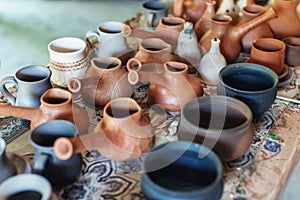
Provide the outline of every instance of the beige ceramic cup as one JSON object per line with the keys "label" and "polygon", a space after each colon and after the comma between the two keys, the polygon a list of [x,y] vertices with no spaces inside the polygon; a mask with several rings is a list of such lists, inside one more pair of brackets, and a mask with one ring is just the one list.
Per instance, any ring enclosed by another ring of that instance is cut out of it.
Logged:
{"label": "beige ceramic cup", "polygon": [[249,62],[263,65],[271,69],[278,75],[280,75],[283,71],[285,67],[285,62],[284,64],[285,56],[285,43],[280,40],[272,38],[259,38],[252,43]]}
{"label": "beige ceramic cup", "polygon": [[300,67],[300,38],[298,37],[287,37],[282,40],[286,45],[285,58],[285,64],[292,67]]}
{"label": "beige ceramic cup", "polygon": [[68,80],[73,77],[80,78],[84,77],[85,74],[88,67],[87,52],[87,46],[85,41],[79,38],[73,37],[63,37],[52,41],[48,45],[48,50],[50,58],[50,62],[49,66],[51,71],[52,71],[51,82],[54,86],[65,88],[67,87]]}

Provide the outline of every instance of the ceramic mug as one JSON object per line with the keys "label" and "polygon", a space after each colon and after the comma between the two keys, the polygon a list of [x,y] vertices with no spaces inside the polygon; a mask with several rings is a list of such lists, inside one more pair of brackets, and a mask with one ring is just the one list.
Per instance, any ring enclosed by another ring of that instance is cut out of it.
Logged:
{"label": "ceramic mug", "polygon": [[[8,76],[3,78],[0,83],[0,91],[4,96],[12,105],[33,108],[40,107],[40,98],[45,91],[51,88],[50,78],[51,72],[47,67],[38,65],[32,65],[30,66],[23,67],[16,71],[15,76]],[[18,90],[16,97],[11,94],[5,85],[12,84],[16,86]]]}
{"label": "ceramic mug", "polygon": [[300,37],[286,37],[285,39],[284,37],[282,41],[285,43],[286,46],[285,57],[285,64],[292,67],[299,67],[300,65]]}
{"label": "ceramic mug", "polygon": [[74,182],[79,175],[81,170],[82,162],[82,158],[81,154],[73,154],[69,159],[65,160],[61,160],[55,156],[53,147],[54,143],[57,138],[62,137],[72,138],[76,136],[78,132],[76,126],[72,123],[68,121],[64,120],[51,120],[40,125],[35,128],[31,133],[30,138],[30,142],[34,148],[35,153],[34,158],[33,167],[33,171],[46,177],[51,182],[52,186],[56,187],[60,187],[70,183]]}
{"label": "ceramic mug", "polygon": [[157,27],[162,17],[166,17],[168,13],[168,5],[165,3],[157,1],[149,1],[142,4],[142,13],[143,11],[145,21],[148,27]]}
{"label": "ceramic mug", "polygon": [[51,199],[52,192],[52,188],[50,182],[44,177],[40,175],[34,174],[22,174],[11,177],[0,184],[0,200],[14,200],[18,199],[43,200],[47,200]]}
{"label": "ceramic mug", "polygon": [[85,41],[79,38],[73,37],[62,37],[51,41],[48,45],[48,49],[50,60],[49,66],[52,72],[51,81],[54,86],[59,87],[66,88],[68,80],[73,77],[80,78],[84,77],[85,74],[88,67],[87,52],[87,46]]}
{"label": "ceramic mug", "polygon": [[90,47],[97,50],[96,51],[97,57],[117,57],[121,59],[123,61],[122,56],[123,58],[125,53],[125,55],[130,51],[125,37],[123,36],[121,31],[125,24],[121,22],[115,21],[109,21],[101,24],[97,27],[97,31],[88,31],[86,34],[86,40]]}

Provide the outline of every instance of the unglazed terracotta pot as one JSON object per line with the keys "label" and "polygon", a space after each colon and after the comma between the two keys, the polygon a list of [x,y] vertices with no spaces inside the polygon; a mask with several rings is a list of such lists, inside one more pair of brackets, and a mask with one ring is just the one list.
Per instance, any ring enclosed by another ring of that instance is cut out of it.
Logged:
{"label": "unglazed terracotta pot", "polygon": [[216,14],[224,14],[229,15],[232,19],[231,24],[235,25],[238,21],[239,17],[239,11],[237,6],[236,5],[234,0],[222,0],[219,7],[216,12]]}
{"label": "unglazed terracotta pot", "polygon": [[57,119],[63,119],[75,123],[78,129],[79,133],[86,133],[88,129],[89,125],[89,117],[85,110],[75,103],[72,102],[72,94],[68,91],[63,89],[57,88],[51,88],[42,95],[40,99],[41,103],[40,107],[36,108],[29,108],[17,106],[5,105],[0,105],[0,116],[10,116],[27,119],[31,121],[30,128],[33,129],[37,126],[47,121]]}
{"label": "unglazed terracotta pot", "polygon": [[92,133],[89,133],[79,137],[73,138],[59,138],[55,141],[54,148],[55,154],[61,159],[65,160],[72,156],[74,153],[83,152],[87,150],[95,149],[108,158],[119,161],[126,161],[135,159],[147,152],[151,149],[154,144],[154,130],[148,118],[142,114],[142,109],[132,98],[116,98],[110,102],[104,107],[103,114],[103,119],[98,124]]}
{"label": "unglazed terracotta pot", "polygon": [[178,112],[184,104],[192,99],[203,95],[203,89],[199,79],[192,75],[188,74],[188,67],[186,64],[178,62],[170,61],[164,63],[162,73],[157,73],[149,68],[149,71],[143,71],[143,65],[137,58],[133,58],[128,61],[127,66],[129,71],[128,78],[129,82],[134,85],[140,82],[150,82],[150,85],[148,89],[148,97],[150,104],[158,104],[167,110],[173,112]]}
{"label": "unglazed terracotta pot", "polygon": [[285,60],[285,43],[280,40],[273,38],[259,38],[253,42],[251,49],[249,62],[263,65],[271,69],[278,75],[282,72],[285,66],[284,62]]}
{"label": "unglazed terracotta pot", "polygon": [[283,39],[284,37],[293,36],[297,37],[300,33],[300,19],[297,10],[297,6],[299,2],[298,0],[274,0],[274,2],[273,7],[276,12],[278,16],[278,17],[273,19],[268,22],[268,24],[271,29],[273,33],[275,38],[279,39]]}
{"label": "unglazed terracotta pot", "polygon": [[69,80],[68,85],[69,90],[75,93],[80,91],[86,101],[90,104],[103,106],[111,100],[115,98],[124,97],[130,97],[133,92],[133,86],[128,82],[127,77],[127,73],[124,67],[122,67],[122,62],[119,58],[115,57],[107,57],[103,58],[98,57],[91,59],[91,66],[88,70],[86,76],[82,79],[73,78]]}
{"label": "unglazed terracotta pot", "polygon": [[215,151],[223,162],[231,161],[240,157],[245,153],[246,153],[253,141],[253,131],[252,122],[253,116],[251,110],[246,104],[239,100],[231,97],[221,96],[206,96],[202,97],[196,98],[187,103],[182,109],[181,118],[178,129],[178,134],[179,140],[181,140],[199,143],[206,147]]}
{"label": "unglazed terracotta pot", "polygon": [[0,183],[7,179],[8,178],[17,174],[17,171],[16,166],[15,166],[13,161],[9,159],[7,155],[6,154],[6,144],[4,140],[0,136],[0,167],[1,171],[0,176]]}
{"label": "unglazed terracotta pot", "polygon": [[238,57],[241,51],[241,47],[240,43],[243,36],[251,30],[271,19],[276,17],[276,13],[272,7],[265,12],[261,15],[256,17],[249,21],[239,25],[234,26],[230,24],[232,19],[229,15],[219,14],[215,15],[212,19],[211,29],[206,32],[200,40],[199,43],[203,49],[204,52],[207,52],[210,48],[210,43],[211,39],[215,38],[219,38],[221,41],[220,45],[221,51],[225,58],[227,63],[231,63],[235,61]]}
{"label": "unglazed terracotta pot", "polygon": [[292,67],[300,66],[300,37],[287,37],[282,40],[285,44],[286,45],[285,54],[285,64]]}
{"label": "unglazed terracotta pot", "polygon": [[161,18],[159,23],[156,29],[152,32],[141,29],[136,28],[132,28],[128,25],[125,25],[122,30],[122,33],[124,37],[133,37],[143,39],[154,38],[158,38],[171,45],[173,51],[177,47],[177,43],[178,37],[180,33],[183,29],[185,21],[184,19],[177,17],[164,17],[162,18]]}
{"label": "unglazed terracotta pot", "polygon": [[[242,50],[245,52],[250,52],[251,47],[253,42],[258,39],[261,38],[272,38],[273,34],[267,23],[263,23],[250,31],[243,36],[241,42],[242,46]],[[239,21],[238,24],[242,24],[262,14],[267,10],[266,7],[254,4],[244,6],[241,12],[243,13],[242,17]]]}

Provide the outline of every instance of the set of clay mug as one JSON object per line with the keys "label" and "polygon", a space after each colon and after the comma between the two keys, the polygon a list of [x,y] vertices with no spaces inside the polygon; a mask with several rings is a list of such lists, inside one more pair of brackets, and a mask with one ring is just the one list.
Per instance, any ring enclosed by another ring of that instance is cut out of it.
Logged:
{"label": "set of clay mug", "polygon": [[[138,28],[129,22],[109,21],[102,23],[94,30],[87,31],[85,38],[63,37],[49,42],[48,48],[50,60],[47,66],[34,65],[22,67],[12,76],[5,77],[0,84],[0,90],[10,104],[0,106],[0,116],[11,116],[30,120],[30,143],[34,148],[34,159],[29,171],[34,173],[21,174],[5,152],[5,143],[0,142],[0,163],[6,171],[0,175],[0,199],[16,199],[18,195],[27,195],[32,199],[53,199],[51,188],[59,188],[75,182],[82,168],[82,153],[88,150],[96,149],[105,157],[120,162],[129,161],[139,158],[143,160],[143,173],[141,177],[141,189],[148,199],[220,199],[223,191],[223,163],[238,159],[247,152],[253,140],[253,120],[260,118],[273,104],[277,95],[277,89],[289,83],[295,70],[300,66],[300,20],[297,11],[297,0],[275,0],[273,4],[258,5],[254,0],[241,1],[223,0],[176,0],[171,4],[161,1],[147,1],[142,5]],[[160,144],[155,134],[157,124],[153,123],[154,116],[146,113],[162,114],[180,117],[176,133],[179,141]],[[84,107],[102,110],[103,116],[92,130],[90,126],[91,118]],[[17,96],[12,95],[7,87],[12,84],[18,89]],[[205,88],[210,89],[207,94]],[[42,184],[44,189],[40,190]]]}

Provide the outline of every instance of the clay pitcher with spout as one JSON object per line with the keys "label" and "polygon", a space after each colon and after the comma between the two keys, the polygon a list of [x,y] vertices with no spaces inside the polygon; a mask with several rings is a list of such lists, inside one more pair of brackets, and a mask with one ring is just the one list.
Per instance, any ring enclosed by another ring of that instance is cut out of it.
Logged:
{"label": "clay pitcher with spout", "polygon": [[83,152],[87,150],[96,149],[104,156],[113,160],[122,161],[126,161],[133,160],[146,153],[151,149],[154,144],[154,129],[150,122],[149,118],[143,115],[141,107],[137,103],[136,101],[130,98],[123,97],[121,98],[114,99],[105,106],[103,112],[103,119],[98,124],[92,133],[89,133],[79,137],[73,138],[58,138],[54,144],[54,151],[57,157],[63,160],[70,158],[75,153]]}
{"label": "clay pitcher with spout", "polygon": [[33,129],[44,122],[51,120],[58,119],[62,119],[67,120],[73,123],[77,126],[79,133],[86,133],[88,129],[89,125],[89,117],[85,110],[75,103],[72,102],[72,94],[68,91],[63,89],[57,88],[51,88],[42,95],[40,99],[41,103],[40,107],[36,108],[30,108],[18,106],[4,105],[0,105],[0,116],[11,116],[26,119],[31,121],[30,129]]}
{"label": "clay pitcher with spout", "polygon": [[111,100],[115,98],[124,97],[130,97],[133,92],[133,86],[128,82],[127,77],[127,73],[125,69],[122,65],[122,61],[116,57],[103,57],[105,58],[96,57],[91,60],[91,66],[87,72],[86,76],[83,79],[73,78],[68,81],[68,89],[75,93],[80,91],[84,98],[86,102],[93,105],[97,105],[104,106]]}
{"label": "clay pitcher with spout", "polygon": [[133,58],[128,60],[127,67],[129,71],[128,75],[128,79],[130,83],[134,85],[139,82],[151,82],[148,91],[148,97],[150,104],[159,104],[168,111],[173,112],[178,112],[185,103],[192,99],[203,95],[203,89],[199,79],[189,74],[188,73],[188,66],[185,64],[180,62],[168,61],[160,66],[164,68],[161,73],[154,72],[149,66],[150,70],[144,71],[143,68],[143,64],[137,59]]}
{"label": "clay pitcher with spout", "polygon": [[277,16],[275,11],[272,7],[262,14],[256,17],[251,20],[239,25],[234,26],[230,24],[232,19],[229,15],[219,14],[215,15],[212,19],[211,29],[206,32],[200,40],[199,43],[202,47],[204,52],[208,52],[210,48],[210,43],[211,39],[215,38],[215,37],[221,40],[220,46],[221,52],[224,56],[228,64],[234,62],[238,57],[241,51],[241,47],[240,43],[243,36],[250,31],[260,25]]}

